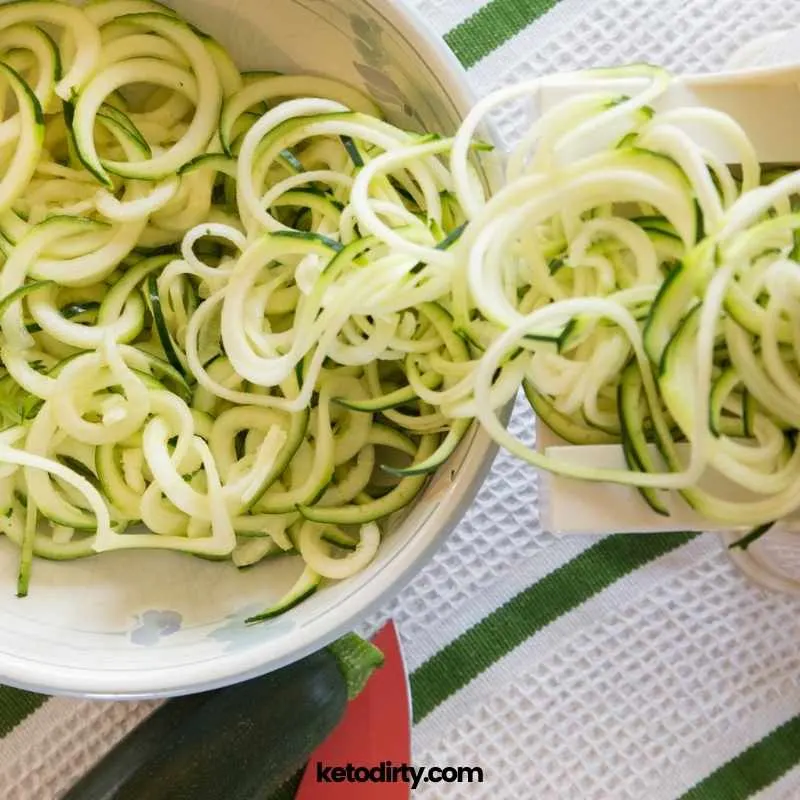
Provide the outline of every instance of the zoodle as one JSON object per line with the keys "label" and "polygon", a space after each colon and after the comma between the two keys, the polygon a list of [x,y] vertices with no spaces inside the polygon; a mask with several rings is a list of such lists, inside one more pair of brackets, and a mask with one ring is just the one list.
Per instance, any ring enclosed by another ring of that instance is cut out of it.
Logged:
{"label": "zoodle", "polygon": [[[74,559],[118,549],[162,548],[250,567],[267,558],[296,557],[307,565],[297,585],[260,619],[288,610],[327,580],[344,580],[370,565],[393,518],[415,500],[429,476],[454,450],[467,428],[427,404],[413,389],[409,373],[433,357],[446,364],[466,361],[463,344],[454,348],[446,297],[451,270],[444,261],[420,264],[419,253],[445,253],[465,222],[447,199],[454,187],[439,155],[448,143],[387,124],[376,105],[353,87],[315,76],[240,72],[219,42],[151,0],[103,0],[82,6],[26,0],[0,8],[0,71],[8,89],[0,131],[4,179],[0,182],[1,410],[3,422],[0,529],[21,548],[19,594],[27,593],[33,558]],[[404,252],[371,233],[377,214],[409,245]],[[395,161],[363,180],[358,202],[351,195],[366,167],[391,151]],[[403,396],[383,408],[379,398],[386,393]],[[456,374],[435,380],[444,389],[457,381]]]}
{"label": "zoodle", "polygon": [[[502,103],[539,92],[541,81],[505,89],[478,103],[454,137],[403,130],[385,120],[371,98],[326,77],[240,71],[220,43],[154,0],[101,0],[79,7],[55,0],[23,0],[0,6],[0,163],[0,416],[0,530],[20,548],[19,595],[28,592],[34,558],[73,559],[121,549],[161,548],[251,567],[264,560],[288,556],[303,561],[303,574],[284,598],[253,620],[284,613],[329,581],[348,579],[373,563],[386,533],[456,450],[476,420],[507,450],[543,469],[576,478],[633,485],[656,513],[667,513],[663,493],[676,492],[710,519],[763,526],[800,508],[800,298],[798,172],[764,173],[745,132],[728,116],[706,109],[653,110],[671,76],[650,66],[585,74],[644,78],[643,89],[630,97],[599,91],[571,98],[538,117],[505,162],[501,184],[487,189],[480,160],[497,156],[475,134],[484,117]],[[499,417],[522,386],[536,416],[571,444],[615,443],[624,449],[628,469],[604,470],[553,460],[513,439]],[[711,467],[744,490],[739,500],[716,496],[699,484]],[[693,134],[698,128],[714,134],[739,153],[737,173]]]}

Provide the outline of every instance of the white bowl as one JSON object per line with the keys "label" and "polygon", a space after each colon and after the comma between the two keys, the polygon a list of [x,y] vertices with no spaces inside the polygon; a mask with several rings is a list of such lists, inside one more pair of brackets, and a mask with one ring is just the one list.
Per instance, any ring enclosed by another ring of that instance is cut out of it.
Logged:
{"label": "white bowl", "polygon": [[[473,498],[492,461],[496,448],[483,432],[475,428],[448,466],[435,478],[402,524],[385,539],[378,558],[362,575],[326,589],[277,621],[246,627],[243,619],[278,599],[302,571],[300,562],[284,561],[241,572],[233,566],[171,553],[111,553],[72,563],[34,562],[30,595],[23,600],[14,595],[19,551],[6,540],[0,541],[0,683],[46,693],[120,699],[163,697],[206,690],[258,676],[304,657],[348,631],[409,581],[442,543]],[[379,102],[393,123],[418,129],[452,133],[472,103],[462,68],[443,43],[399,0],[196,0],[173,0],[170,4],[187,19],[221,40],[242,67],[321,73],[361,87]]]}

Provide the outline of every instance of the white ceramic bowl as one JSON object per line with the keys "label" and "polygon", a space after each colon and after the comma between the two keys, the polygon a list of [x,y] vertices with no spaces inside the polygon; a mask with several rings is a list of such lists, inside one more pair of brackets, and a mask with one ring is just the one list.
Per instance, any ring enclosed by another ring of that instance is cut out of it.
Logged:
{"label": "white ceramic bowl", "polygon": [[[0,683],[48,693],[120,699],[163,697],[211,689],[257,676],[299,659],[345,633],[404,586],[438,548],[468,506],[491,463],[495,448],[483,432],[475,429],[447,468],[435,478],[401,526],[386,538],[377,560],[362,575],[326,589],[284,617],[258,626],[245,626],[243,620],[276,600],[298,577],[302,564],[285,560],[240,573],[235,567],[171,553],[112,553],[73,563],[35,562],[29,598],[15,598],[18,552],[7,540],[0,541]],[[393,123],[422,130],[452,133],[472,103],[463,70],[447,48],[400,0],[172,0],[171,5],[189,20],[218,38],[234,54],[241,68],[269,68],[290,72],[318,72],[359,86],[379,102]]]}

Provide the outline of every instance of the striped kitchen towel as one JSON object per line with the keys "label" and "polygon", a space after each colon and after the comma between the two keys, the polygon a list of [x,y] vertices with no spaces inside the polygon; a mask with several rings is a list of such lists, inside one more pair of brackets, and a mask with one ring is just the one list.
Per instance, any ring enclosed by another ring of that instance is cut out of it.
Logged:
{"label": "striped kitchen towel", "polygon": [[[481,767],[483,783],[423,783],[416,794],[424,798],[490,798],[494,800],[746,800],[797,800],[800,796],[800,601],[754,587],[731,563],[717,537],[690,535],[558,539],[542,531],[538,516],[535,472],[502,453],[475,503],[443,550],[400,596],[368,623],[365,633],[392,617],[400,630],[411,675],[414,710],[413,752],[417,766]],[[658,63],[678,72],[719,69],[736,49],[759,34],[800,24],[800,2],[788,0],[408,0],[442,35],[467,68],[477,94],[551,71],[635,61]],[[0,796],[5,800],[55,800],[70,782],[148,713],[156,704],[95,703],[42,697],[0,688]],[[498,121],[503,136],[513,141],[523,120],[511,113]],[[532,430],[530,414],[520,405],[512,425],[519,436]]]}

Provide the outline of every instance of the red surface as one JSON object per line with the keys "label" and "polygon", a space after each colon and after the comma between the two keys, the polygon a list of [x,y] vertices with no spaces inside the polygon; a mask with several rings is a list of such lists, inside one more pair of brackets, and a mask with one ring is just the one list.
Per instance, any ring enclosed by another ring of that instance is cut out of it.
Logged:
{"label": "red surface", "polygon": [[385,654],[385,664],[374,673],[361,695],[351,702],[340,724],[312,757],[295,800],[406,800],[411,797],[411,786],[404,781],[355,783],[347,781],[339,783],[326,783],[317,781],[317,762],[326,767],[377,767],[383,762],[390,762],[394,765],[411,764],[411,746],[410,705],[407,675],[399,643],[393,623],[389,623],[371,640]]}

